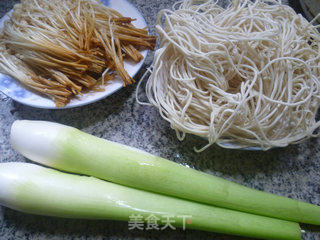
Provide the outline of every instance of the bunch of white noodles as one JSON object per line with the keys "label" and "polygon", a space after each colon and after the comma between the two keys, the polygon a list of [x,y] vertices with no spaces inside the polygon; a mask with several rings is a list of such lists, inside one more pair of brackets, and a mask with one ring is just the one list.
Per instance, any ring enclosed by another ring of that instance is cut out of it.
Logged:
{"label": "bunch of white noodles", "polygon": [[175,4],[172,10],[164,10],[159,13],[156,28],[161,40],[161,47],[156,51],[153,64],[150,70],[151,74],[146,85],[146,92],[150,103],[158,108],[162,117],[171,123],[171,127],[176,130],[178,138],[182,140],[188,132],[208,139],[210,144],[197,151],[201,151],[214,143],[225,146],[236,141],[239,147],[258,146],[265,150],[274,147],[282,147],[292,143],[296,143],[315,135],[320,123],[316,118],[320,97],[319,83],[320,77],[320,36],[317,30],[318,26],[314,26],[290,7],[274,0],[234,1],[225,7],[219,6],[219,1],[197,1],[187,0]]}

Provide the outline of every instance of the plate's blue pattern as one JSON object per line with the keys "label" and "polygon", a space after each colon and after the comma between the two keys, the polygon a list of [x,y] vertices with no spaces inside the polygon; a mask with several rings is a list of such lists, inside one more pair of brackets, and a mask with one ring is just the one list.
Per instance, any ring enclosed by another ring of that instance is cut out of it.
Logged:
{"label": "plate's blue pattern", "polygon": [[108,0],[103,0],[101,1],[104,5],[109,6],[110,5],[110,1]]}
{"label": "plate's blue pattern", "polygon": [[33,94],[20,85],[18,82],[9,76],[5,74],[0,73],[0,90],[5,94],[10,97],[15,99],[18,101],[22,101],[27,98],[31,97]]}
{"label": "plate's blue pattern", "polygon": [[13,83],[11,80],[11,77],[7,76],[8,75],[0,74],[3,76],[0,76],[1,80],[0,81],[0,87],[1,89],[10,88]]}

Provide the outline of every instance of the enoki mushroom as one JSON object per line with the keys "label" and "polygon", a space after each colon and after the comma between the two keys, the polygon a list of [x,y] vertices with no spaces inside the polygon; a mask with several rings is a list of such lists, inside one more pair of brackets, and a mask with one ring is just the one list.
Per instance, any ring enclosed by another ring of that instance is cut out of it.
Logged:
{"label": "enoki mushroom", "polygon": [[22,0],[21,4],[16,4],[10,18],[5,24],[0,37],[0,71],[12,76],[30,88],[44,94],[53,99],[58,107],[65,106],[73,96],[89,90],[104,91],[104,84],[113,78],[116,71],[123,80],[124,87],[134,81],[125,70],[123,63],[125,56],[136,62],[142,61],[143,57],[139,51],[140,47],[154,49],[156,38],[148,35],[147,29],[138,29],[130,23],[135,20],[128,17],[123,17],[120,13],[105,6],[98,0]]}
{"label": "enoki mushroom", "polygon": [[280,147],[299,142],[313,136],[318,136],[317,132],[320,122],[316,120],[320,97],[319,87],[320,71],[320,36],[317,30],[318,26],[314,26],[290,7],[275,0],[259,0],[253,1],[243,0],[233,1],[222,8],[219,1],[200,1],[184,0],[174,5],[173,10],[164,10],[159,13],[156,28],[161,40],[161,46],[156,52],[146,87],[146,91],[149,102],[158,108],[162,117],[169,122],[180,140],[184,139],[186,133],[197,135],[208,139],[208,145],[195,151],[202,151],[214,143],[227,147],[231,143],[241,147],[258,146],[265,150],[275,147]]}

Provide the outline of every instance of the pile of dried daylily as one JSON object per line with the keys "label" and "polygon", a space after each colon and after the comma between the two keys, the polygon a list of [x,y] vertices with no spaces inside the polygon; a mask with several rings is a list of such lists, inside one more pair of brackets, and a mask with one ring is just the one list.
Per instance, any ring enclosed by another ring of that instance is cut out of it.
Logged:
{"label": "pile of dried daylily", "polygon": [[22,0],[21,4],[15,5],[11,18],[7,21],[0,37],[0,70],[12,76],[30,88],[40,92],[52,98],[58,107],[64,106],[69,102],[71,97],[89,89],[98,90],[106,82],[114,77],[114,70],[118,73],[122,79],[125,86],[134,81],[125,70],[123,64],[123,59],[128,56],[137,63],[144,58],[137,49],[141,47],[153,49],[156,41],[155,36],[149,36],[147,30],[135,28],[131,23],[134,19],[123,17],[120,13],[105,6],[98,0]]}

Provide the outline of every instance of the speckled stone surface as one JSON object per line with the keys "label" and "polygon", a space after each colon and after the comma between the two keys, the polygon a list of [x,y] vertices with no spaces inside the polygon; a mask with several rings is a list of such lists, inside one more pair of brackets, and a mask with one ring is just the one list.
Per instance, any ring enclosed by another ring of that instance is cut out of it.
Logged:
{"label": "speckled stone surface", "polygon": [[[19,119],[42,120],[54,121],[76,127],[94,135],[142,149],[149,152],[192,167],[196,169],[216,175],[253,188],[320,205],[320,139],[312,139],[302,144],[281,149],[277,149],[266,152],[255,152],[227,150],[214,146],[202,153],[196,154],[193,150],[193,146],[202,146],[206,142],[198,137],[188,136],[184,142],[178,141],[173,130],[171,130],[169,124],[161,119],[157,111],[153,107],[139,106],[135,100],[135,85],[126,88],[101,101],[84,107],[66,110],[46,110],[36,109],[16,103],[0,93],[0,162],[19,161],[28,161],[10,147],[9,139],[10,127],[14,120]],[[54,240],[117,239],[204,239],[234,240],[243,238],[222,235],[197,231],[168,230],[162,231],[129,231],[127,222],[74,220],[35,216],[21,213],[5,208],[0,208],[0,240],[35,240],[50,239]],[[161,9],[170,7],[174,1],[164,0],[159,1],[136,0],[131,2],[142,12],[153,32],[157,12]],[[320,240],[320,227],[302,226],[309,231],[302,236],[304,240]],[[11,8],[17,0],[0,0],[0,12],[1,16]],[[143,67],[135,78],[138,80],[152,60],[152,54],[150,53]]]}

